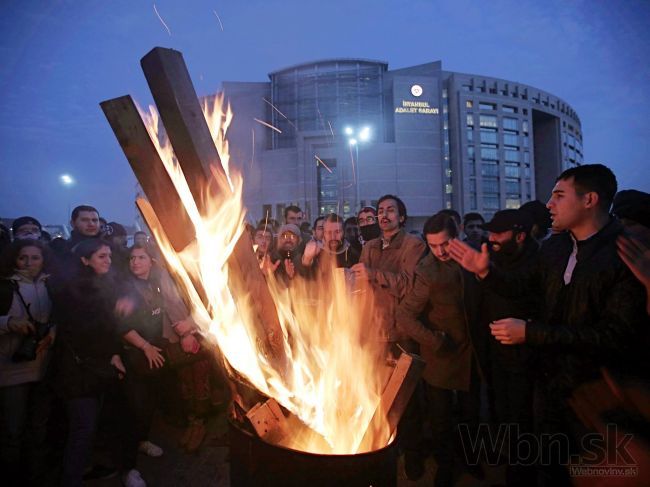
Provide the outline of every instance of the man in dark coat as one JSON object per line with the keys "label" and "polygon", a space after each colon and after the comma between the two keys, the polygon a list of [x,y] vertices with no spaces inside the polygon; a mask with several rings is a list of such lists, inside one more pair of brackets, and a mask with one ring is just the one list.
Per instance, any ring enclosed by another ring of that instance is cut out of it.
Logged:
{"label": "man in dark coat", "polygon": [[[414,286],[399,305],[396,315],[398,329],[420,344],[420,352],[426,363],[423,375],[426,393],[430,408],[430,420],[433,434],[434,454],[438,467],[435,480],[435,486],[452,485],[453,458],[456,438],[452,412],[454,391],[457,395],[461,415],[460,422],[475,427],[478,422],[480,385],[478,355],[474,344],[477,340],[475,327],[477,306],[476,293],[477,284],[473,276],[452,260],[447,250],[450,239],[458,237],[458,226],[449,214],[437,213],[425,223],[423,231],[431,253],[421,260],[416,268]],[[418,319],[423,314],[424,320]]]}
{"label": "man in dark coat", "polygon": [[[540,371],[536,385],[535,410],[538,432],[546,434],[561,433],[569,442],[569,450],[577,447],[580,434],[584,432],[580,422],[567,403],[567,398],[579,384],[597,378],[601,367],[616,371],[639,368],[639,356],[635,348],[640,332],[647,325],[644,290],[617,254],[616,239],[622,232],[621,224],[608,214],[617,186],[615,175],[606,166],[595,164],[568,169],[559,176],[548,204],[556,234],[543,242],[536,263],[529,272],[522,274],[503,273],[492,267],[486,245],[479,253],[457,239],[449,246],[452,257],[501,294],[511,296],[539,292],[542,303],[540,318],[528,321],[511,317],[499,320],[490,325],[492,335],[504,345],[519,345],[525,343],[539,352]],[[555,464],[543,468],[541,481],[549,485],[570,484],[564,467],[569,461],[569,451],[562,451],[560,461],[553,455]]]}

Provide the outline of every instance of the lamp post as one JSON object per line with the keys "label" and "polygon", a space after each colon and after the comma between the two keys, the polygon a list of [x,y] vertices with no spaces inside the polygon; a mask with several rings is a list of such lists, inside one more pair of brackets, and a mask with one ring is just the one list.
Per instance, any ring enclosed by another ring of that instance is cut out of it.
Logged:
{"label": "lamp post", "polygon": [[351,126],[346,126],[344,129],[344,133],[347,137],[347,142],[352,156],[352,149],[354,146],[356,158],[356,193],[355,200],[356,206],[360,207],[359,181],[360,177],[359,148],[360,143],[365,143],[371,140],[371,130],[369,126],[365,126],[354,128]]}

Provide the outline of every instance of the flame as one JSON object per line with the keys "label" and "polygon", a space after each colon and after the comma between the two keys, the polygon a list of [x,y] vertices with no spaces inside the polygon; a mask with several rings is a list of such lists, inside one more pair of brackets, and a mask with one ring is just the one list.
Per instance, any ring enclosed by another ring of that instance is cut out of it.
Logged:
{"label": "flame", "polygon": [[[357,452],[377,407],[385,377],[381,372],[384,358],[383,347],[369,338],[368,324],[375,321],[372,294],[354,286],[348,273],[340,269],[328,269],[313,280],[294,279],[290,288],[269,274],[267,281],[282,330],[282,347],[287,358],[288,370],[278,371],[257,347],[259,339],[252,300],[246,289],[235,289],[229,279],[230,268],[228,260],[236,243],[244,231],[245,210],[242,201],[242,175],[230,166],[229,149],[226,134],[233,117],[229,104],[224,111],[223,93],[203,103],[203,111],[228,180],[217,176],[210,184],[220,185],[215,192],[206,188],[201,212],[194,199],[169,142],[162,130],[158,114],[152,105],[142,115],[145,125],[172,180],[194,227],[196,240],[180,252],[174,250],[163,230],[154,226],[152,230],[168,265],[190,302],[194,319],[217,345],[229,370],[235,370],[263,394],[273,398],[307,425],[308,429],[293,426],[283,445],[316,453],[351,454]],[[200,282],[205,292],[206,303],[192,283]],[[371,432],[389,441],[387,428]]]}

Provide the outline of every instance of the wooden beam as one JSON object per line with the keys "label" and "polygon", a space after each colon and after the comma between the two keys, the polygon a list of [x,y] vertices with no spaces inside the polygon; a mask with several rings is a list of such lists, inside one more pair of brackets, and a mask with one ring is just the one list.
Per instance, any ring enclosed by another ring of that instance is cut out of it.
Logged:
{"label": "wooden beam", "polygon": [[[203,203],[206,192],[231,191],[216,149],[181,53],[172,49],[154,48],[140,62],[170,141],[200,212],[206,212]],[[234,287],[249,292],[256,316],[255,323],[259,326],[258,335],[263,351],[281,373],[287,371],[282,330],[272,298],[254,252],[250,236],[246,232],[238,241],[229,260]]]}
{"label": "wooden beam", "polygon": [[134,102],[129,95],[99,103],[133,171],[150,203],[154,207],[161,226],[173,247],[178,252],[185,248],[196,237],[189,217],[185,210],[155,146],[150,137]]}
{"label": "wooden beam", "polygon": [[[414,354],[402,353],[396,363],[395,368],[386,385],[377,408],[361,442],[358,452],[373,451],[386,445],[388,441],[395,432],[402,416],[420,379],[425,363],[420,357]],[[387,422],[388,430],[386,435],[376,434],[384,429]]]}

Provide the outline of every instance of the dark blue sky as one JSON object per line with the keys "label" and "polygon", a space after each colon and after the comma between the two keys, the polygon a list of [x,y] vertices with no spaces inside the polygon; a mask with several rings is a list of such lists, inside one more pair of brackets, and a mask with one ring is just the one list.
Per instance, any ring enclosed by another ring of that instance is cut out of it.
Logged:
{"label": "dark blue sky", "polygon": [[[31,214],[45,223],[64,222],[69,205],[94,204],[107,219],[132,223],[135,179],[97,103],[103,100],[131,93],[142,105],[152,101],[138,62],[152,47],[161,46],[182,50],[199,95],[218,91],[221,81],[268,81],[266,73],[295,63],[333,57],[361,57],[387,61],[391,69],[442,59],[443,69],[499,77],[533,85],[561,97],[573,106],[583,122],[585,162],[602,162],[616,170],[620,188],[635,188],[650,191],[649,134],[650,96],[650,2],[644,1],[452,1],[332,0],[328,2],[305,0],[184,0],[158,0],[155,6],[171,31],[171,37],[154,12],[153,2],[141,0],[0,0],[0,217]],[[72,174],[77,183],[66,189],[58,180],[62,173]],[[221,30],[215,9],[224,24]]]}

